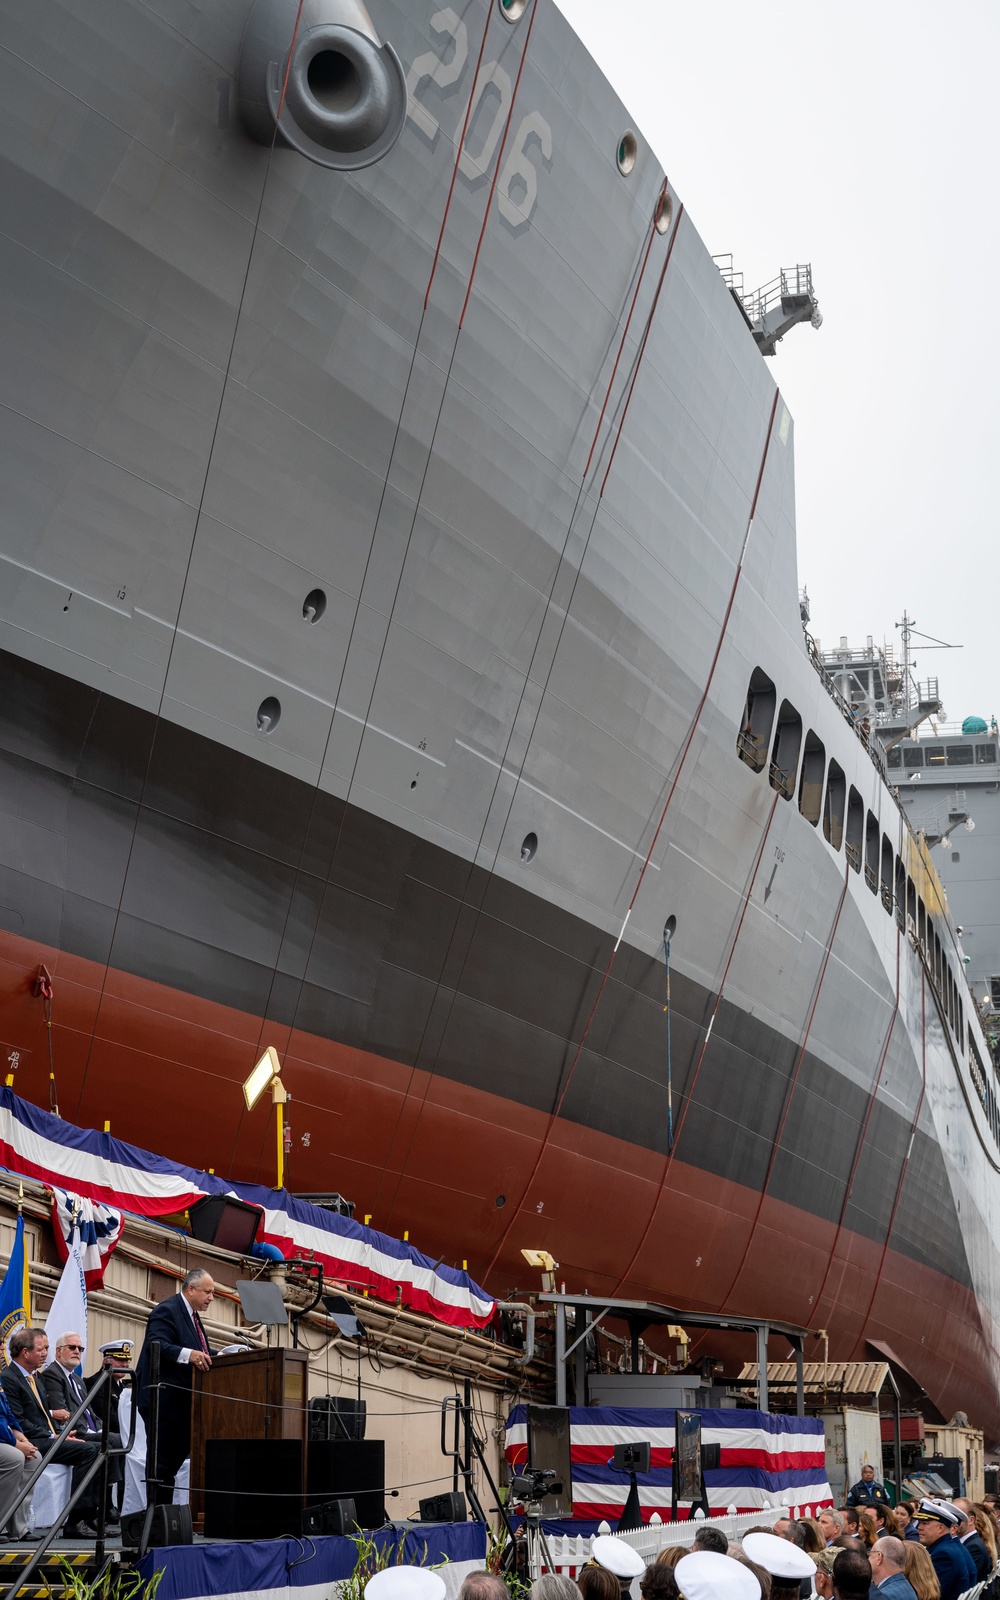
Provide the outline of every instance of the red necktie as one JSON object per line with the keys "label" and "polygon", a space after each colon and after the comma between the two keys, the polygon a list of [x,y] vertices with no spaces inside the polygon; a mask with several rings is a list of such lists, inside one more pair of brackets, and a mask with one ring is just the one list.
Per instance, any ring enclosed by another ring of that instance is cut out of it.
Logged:
{"label": "red necktie", "polygon": [[197,1333],[201,1349],[206,1354],[210,1354],[210,1349],[198,1314],[196,1311],[193,1315],[194,1325]]}

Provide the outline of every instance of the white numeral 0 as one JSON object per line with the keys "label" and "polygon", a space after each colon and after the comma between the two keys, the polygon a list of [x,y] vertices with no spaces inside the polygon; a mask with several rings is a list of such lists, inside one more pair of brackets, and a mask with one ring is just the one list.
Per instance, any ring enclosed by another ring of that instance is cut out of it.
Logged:
{"label": "white numeral 0", "polygon": [[[511,80],[504,69],[495,61],[484,66],[476,93],[476,103],[469,119],[469,135],[459,157],[459,166],[464,176],[475,181],[485,174],[489,168],[501,137],[512,92]],[[499,96],[494,118],[487,132],[478,158],[473,156],[468,149],[468,138],[471,133],[480,107],[490,83],[495,85]]]}

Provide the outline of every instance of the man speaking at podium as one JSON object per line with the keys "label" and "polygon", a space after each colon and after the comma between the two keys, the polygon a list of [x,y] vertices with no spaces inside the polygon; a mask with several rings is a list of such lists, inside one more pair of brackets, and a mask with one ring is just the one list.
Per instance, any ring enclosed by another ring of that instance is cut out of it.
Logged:
{"label": "man speaking at podium", "polygon": [[160,1342],[160,1381],[157,1454],[151,1503],[171,1503],[176,1474],[191,1450],[192,1367],[205,1371],[212,1365],[212,1353],[200,1318],[214,1300],[215,1286],[211,1276],[205,1269],[193,1269],[185,1275],[180,1291],[154,1307],[147,1321],[145,1336],[137,1367],[138,1406],[149,1436],[156,1395],[150,1387],[150,1345]]}

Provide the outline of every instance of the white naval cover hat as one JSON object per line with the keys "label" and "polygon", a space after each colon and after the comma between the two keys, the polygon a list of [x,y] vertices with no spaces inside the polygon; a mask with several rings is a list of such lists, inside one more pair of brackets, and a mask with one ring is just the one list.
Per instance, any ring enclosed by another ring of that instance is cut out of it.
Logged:
{"label": "white naval cover hat", "polygon": [[742,1547],[747,1557],[757,1565],[763,1567],[771,1576],[791,1580],[815,1576],[815,1564],[810,1556],[793,1543],[772,1533],[757,1532],[746,1534],[742,1541]]}
{"label": "white naval cover hat", "polygon": [[681,1558],[674,1569],[675,1580],[684,1600],[760,1600],[760,1584],[750,1569],[732,1557],[715,1552],[695,1551]]}
{"label": "white naval cover hat", "polygon": [[921,1500],[918,1508],[914,1515],[916,1521],[938,1520],[947,1526],[956,1526],[965,1519],[963,1514],[948,1502],[927,1498]]}
{"label": "white naval cover hat", "polygon": [[365,1586],[364,1594],[365,1600],[442,1600],[446,1592],[445,1583],[438,1573],[425,1568],[412,1565],[397,1565],[388,1567],[375,1573]]}
{"label": "white naval cover hat", "polygon": [[595,1562],[618,1577],[631,1579],[642,1575],[646,1568],[646,1563],[626,1541],[613,1535],[598,1535],[592,1540],[591,1553]]}

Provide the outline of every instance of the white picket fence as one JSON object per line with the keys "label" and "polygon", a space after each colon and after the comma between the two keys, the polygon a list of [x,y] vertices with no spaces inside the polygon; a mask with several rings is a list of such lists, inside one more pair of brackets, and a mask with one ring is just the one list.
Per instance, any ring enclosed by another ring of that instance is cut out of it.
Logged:
{"label": "white picket fence", "polygon": [[[698,1530],[706,1521],[700,1509],[695,1517],[678,1523],[663,1523],[656,1512],[642,1528],[618,1534],[650,1565],[662,1549],[679,1545],[690,1547]],[[591,1557],[592,1537],[550,1536],[548,1542],[555,1570],[574,1579]],[[760,1524],[770,1525],[780,1517],[795,1516],[797,1507],[772,1507],[765,1505],[759,1509],[744,1514],[728,1513],[724,1516],[711,1518],[711,1525],[732,1540],[739,1540],[743,1531]],[[608,1523],[601,1522],[599,1533],[608,1533],[612,1531]],[[632,1590],[637,1593],[637,1580]]]}

